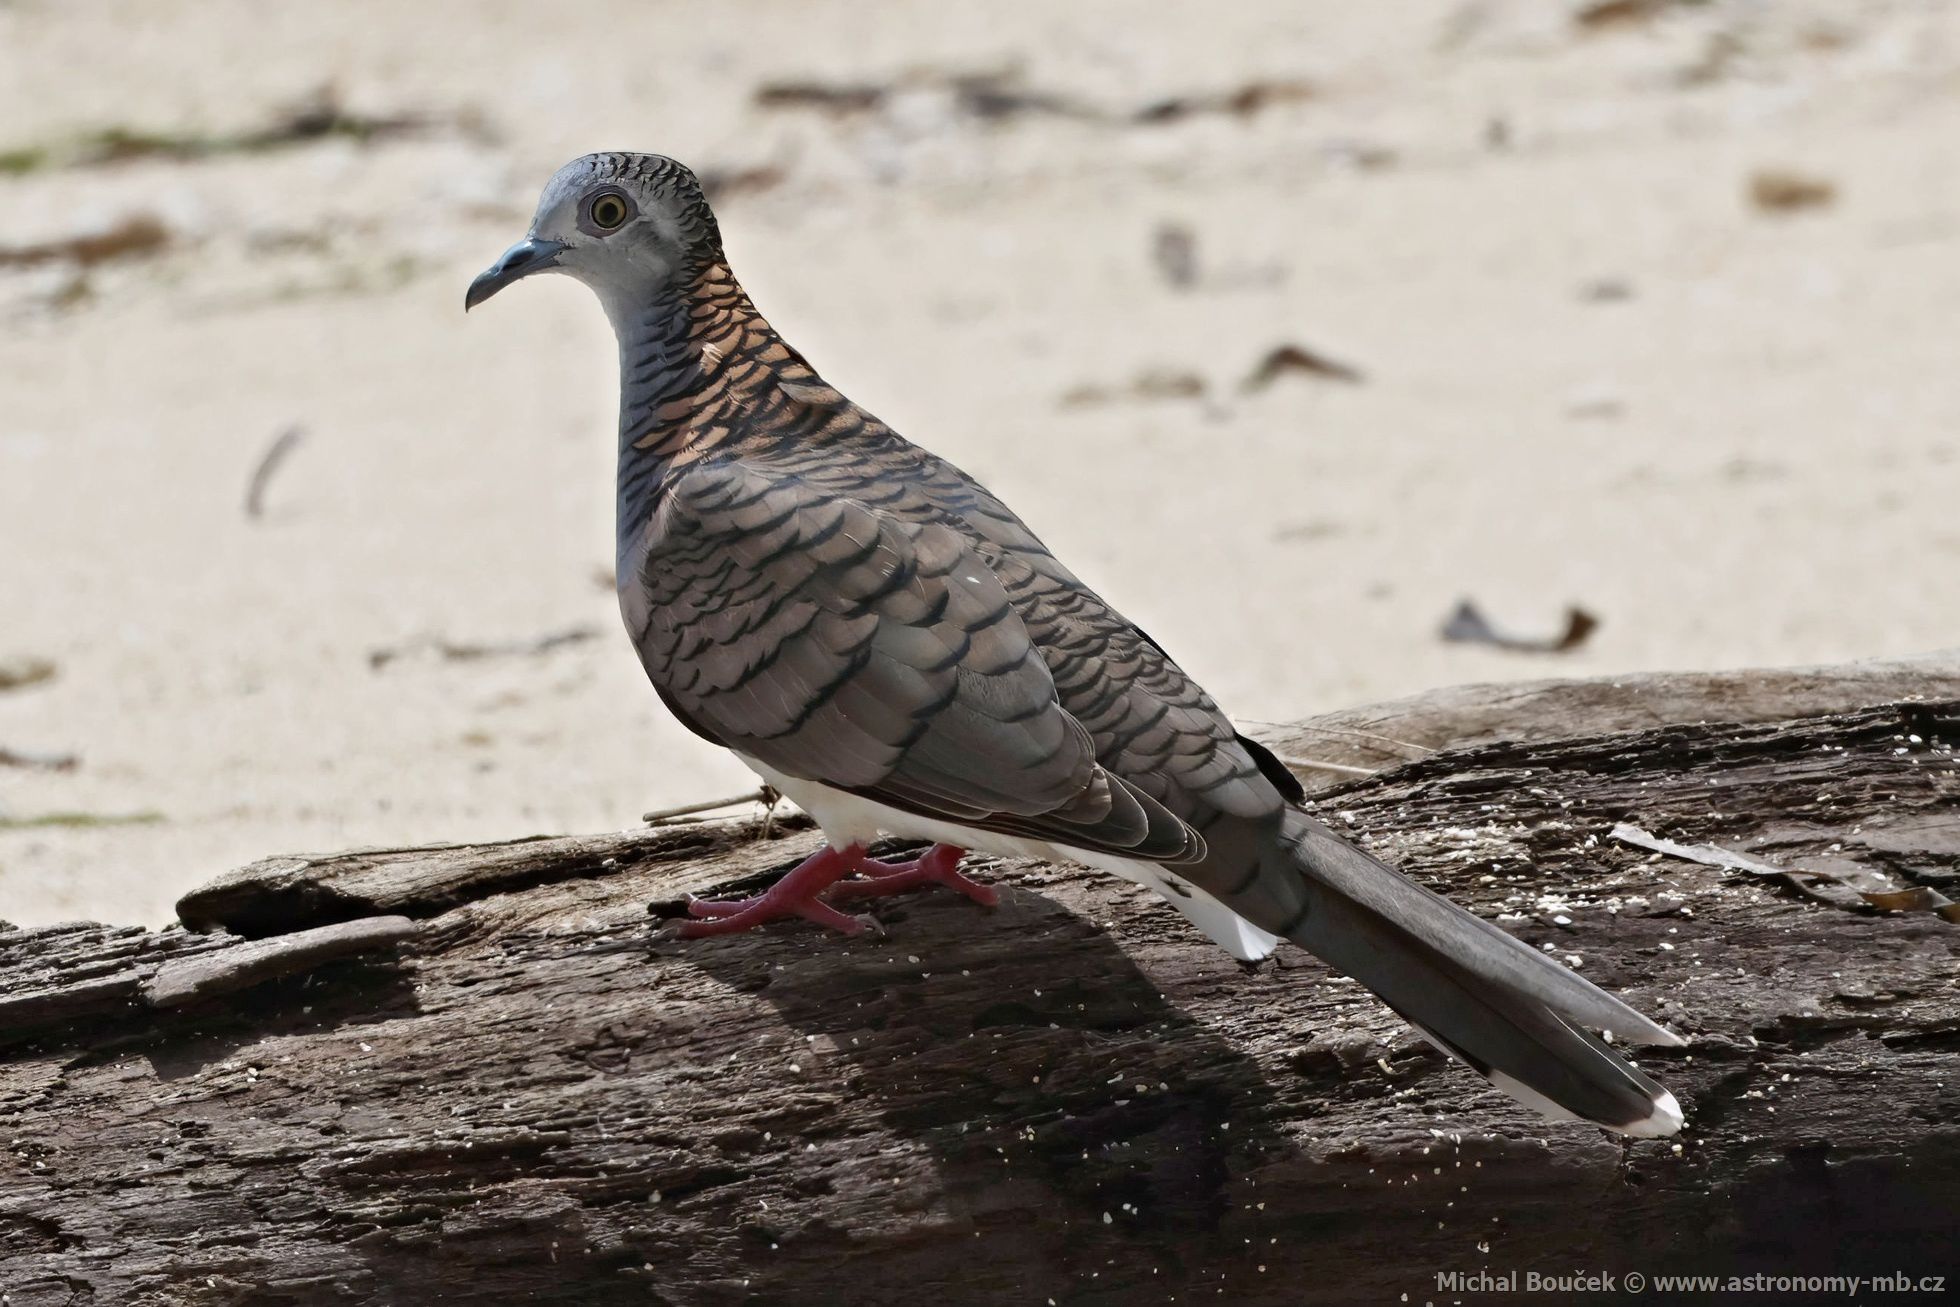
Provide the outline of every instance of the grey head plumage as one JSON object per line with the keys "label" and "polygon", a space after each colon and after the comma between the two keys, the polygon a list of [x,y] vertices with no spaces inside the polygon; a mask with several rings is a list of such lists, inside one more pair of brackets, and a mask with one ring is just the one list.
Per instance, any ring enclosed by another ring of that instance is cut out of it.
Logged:
{"label": "grey head plumage", "polygon": [[686,287],[723,259],[721,232],[698,178],[685,165],[662,155],[607,152],[585,155],[565,165],[546,184],[527,235],[470,285],[465,308],[472,308],[524,276],[547,271],[569,274],[593,288],[612,311],[614,300],[641,304]]}

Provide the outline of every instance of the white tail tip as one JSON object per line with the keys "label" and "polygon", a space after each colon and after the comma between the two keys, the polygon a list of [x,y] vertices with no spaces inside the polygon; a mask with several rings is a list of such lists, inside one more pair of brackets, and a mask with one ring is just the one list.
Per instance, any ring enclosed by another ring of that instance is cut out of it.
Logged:
{"label": "white tail tip", "polygon": [[[1613,1132],[1636,1138],[1662,1138],[1672,1136],[1680,1130],[1684,1120],[1678,1101],[1671,1092],[1664,1090],[1652,1101],[1649,1116],[1625,1125],[1594,1121],[1590,1123]],[[1494,1071],[1485,1074],[1494,1085],[1518,1101],[1534,1109],[1549,1121],[1567,1122],[1588,1120],[1572,1113],[1510,1076]]]}
{"label": "white tail tip", "polygon": [[1629,1136],[1647,1138],[1661,1138],[1676,1135],[1683,1123],[1683,1114],[1674,1095],[1668,1091],[1663,1091],[1653,1102],[1651,1114],[1642,1120],[1625,1126],[1609,1127]]}

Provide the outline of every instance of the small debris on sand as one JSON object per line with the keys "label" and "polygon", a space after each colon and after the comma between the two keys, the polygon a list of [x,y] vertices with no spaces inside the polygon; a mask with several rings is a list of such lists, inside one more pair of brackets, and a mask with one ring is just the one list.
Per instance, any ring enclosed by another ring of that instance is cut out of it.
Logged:
{"label": "small debris on sand", "polygon": [[1837,199],[1837,186],[1827,179],[1789,169],[1769,168],[1758,170],[1749,178],[1748,197],[1754,208],[1763,213],[1782,214],[1827,207]]}
{"label": "small debris on sand", "polygon": [[1441,628],[1440,635],[1443,641],[1480,644],[1517,652],[1544,653],[1566,653],[1580,648],[1599,625],[1598,619],[1584,609],[1574,606],[1567,608],[1565,626],[1558,635],[1547,637],[1522,637],[1498,631],[1472,602],[1464,599]]}

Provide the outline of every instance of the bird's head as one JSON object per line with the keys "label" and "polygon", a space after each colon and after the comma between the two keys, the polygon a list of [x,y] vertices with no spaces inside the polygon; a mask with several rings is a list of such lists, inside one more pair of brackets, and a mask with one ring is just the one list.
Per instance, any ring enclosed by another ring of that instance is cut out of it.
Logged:
{"label": "bird's head", "polygon": [[687,167],[662,155],[597,152],[566,163],[546,184],[527,235],[472,282],[466,295],[466,309],[475,307],[508,285],[535,272],[554,271],[569,274],[594,289],[607,304],[642,303],[688,282],[723,256],[719,230],[696,177]]}

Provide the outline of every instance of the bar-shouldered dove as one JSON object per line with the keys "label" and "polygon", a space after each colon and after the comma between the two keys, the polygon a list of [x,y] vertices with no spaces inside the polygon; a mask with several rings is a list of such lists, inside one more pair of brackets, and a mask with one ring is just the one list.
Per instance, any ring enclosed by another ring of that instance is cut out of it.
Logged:
{"label": "bar-shouldered dove", "polygon": [[[1680,1038],[1549,958],[1338,838],[1304,809],[1301,786],[1266,748],[1245,737],[1157,643],[1086,586],[992,493],[837,393],[759,314],[729,268],[717,222],[693,173],[665,156],[602,152],[570,162],[547,183],[528,234],[468,288],[469,308],[534,272],[567,273],[596,292],[616,332],[621,367],[616,578],[624,620],[655,691],[690,730],[728,749],[817,820],[828,844],[755,899],[693,903],[686,934],[721,934],[795,914],[847,931],[860,928],[832,902],[940,882],[990,904],[994,893],[957,871],[964,849],[1077,861],[1152,888],[1238,959],[1262,959],[1288,939],[1361,982],[1446,1052],[1553,1119],[1583,1119],[1634,1136],[1668,1136],[1682,1123],[1676,1099],[1585,1028],[1606,1029],[1624,1041],[1676,1045]],[[935,842],[911,862],[877,862],[864,850],[881,833]]]}

